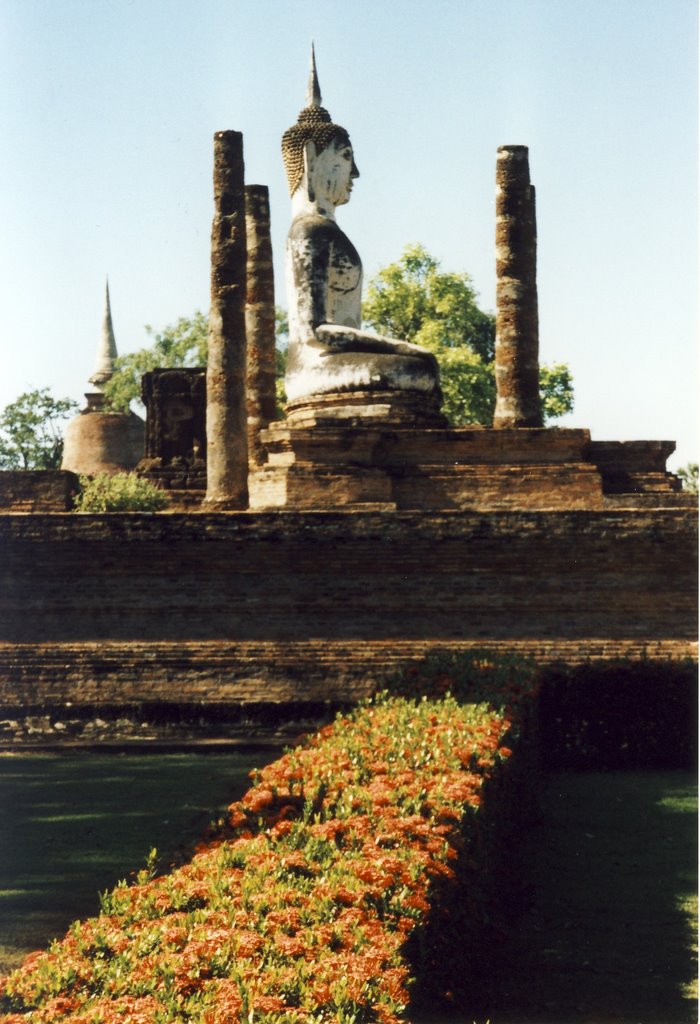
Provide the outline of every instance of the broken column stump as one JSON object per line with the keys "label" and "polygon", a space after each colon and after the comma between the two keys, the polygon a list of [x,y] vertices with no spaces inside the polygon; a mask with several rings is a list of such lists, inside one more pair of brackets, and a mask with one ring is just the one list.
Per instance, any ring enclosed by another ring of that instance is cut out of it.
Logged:
{"label": "broken column stump", "polygon": [[495,360],[497,396],[493,424],[494,428],[541,427],[543,422],[539,390],[539,352],[536,268],[536,231],[535,190],[530,181],[527,146],[518,145],[500,146],[497,153],[496,189],[496,226],[497,310]]}
{"label": "broken column stump", "polygon": [[209,508],[244,509],[248,502],[247,414],[246,403],[246,335],[245,320],[247,251],[246,244],[243,145],[242,133],[222,130],[214,135],[214,189],[215,211],[212,228],[211,259],[211,299],[207,377],[207,492],[204,504]]}

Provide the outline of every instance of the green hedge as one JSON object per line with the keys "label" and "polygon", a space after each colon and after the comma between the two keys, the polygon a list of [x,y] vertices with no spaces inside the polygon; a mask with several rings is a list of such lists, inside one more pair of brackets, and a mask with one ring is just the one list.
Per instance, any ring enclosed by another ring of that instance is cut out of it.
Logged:
{"label": "green hedge", "polygon": [[519,846],[536,794],[537,738],[542,759],[551,767],[675,766],[691,757],[695,740],[695,666],[683,663],[627,662],[539,672],[530,662],[482,653],[464,657],[435,654],[390,681],[388,692],[336,720],[256,775],[253,786],[210,833],[187,864],[157,877],[146,867],[132,886],[122,883],[104,896],[101,916],[73,925],[65,939],[34,955],[0,984],[1,1005],[7,1022],[94,1024],[226,1024],[238,1020],[260,1024],[371,1024],[397,1024],[409,1006],[456,998],[476,1016],[489,1011],[489,969],[509,921],[521,909]]}
{"label": "green hedge", "polygon": [[227,1024],[239,1020],[270,1024],[337,1021],[346,1024],[393,1024],[402,1018],[416,976],[431,978],[414,993],[450,996],[478,975],[495,933],[499,865],[513,864],[511,846],[523,804],[518,794],[533,787],[524,780],[520,727],[531,699],[519,683],[516,690],[483,703],[384,695],[335,721],[256,775],[255,784],[184,866],[158,878],[145,868],[132,886],[123,883],[104,897],[102,916],[77,924],[46,953],[32,954],[21,968],[0,984],[8,1024],[70,1021],[74,1024],[167,1024]]}

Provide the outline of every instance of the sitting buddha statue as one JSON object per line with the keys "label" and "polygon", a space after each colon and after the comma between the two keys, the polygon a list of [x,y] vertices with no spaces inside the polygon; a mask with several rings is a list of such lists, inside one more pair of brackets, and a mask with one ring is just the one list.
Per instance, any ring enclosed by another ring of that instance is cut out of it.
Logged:
{"label": "sitting buddha statue", "polygon": [[348,131],[332,122],[329,112],[322,107],[313,49],[306,105],[293,126],[283,135],[282,149],[292,203],[292,222],[286,246],[286,279],[289,309],[289,347],[285,384],[289,411],[314,401],[323,405],[322,396],[341,395],[340,401],[352,398],[371,412],[373,404],[404,394],[419,418],[439,418],[440,397],[439,374],[435,356],[422,347],[362,329],[361,312],[362,262],[353,244],[336,223],[335,208],[348,202],[358,172]]}

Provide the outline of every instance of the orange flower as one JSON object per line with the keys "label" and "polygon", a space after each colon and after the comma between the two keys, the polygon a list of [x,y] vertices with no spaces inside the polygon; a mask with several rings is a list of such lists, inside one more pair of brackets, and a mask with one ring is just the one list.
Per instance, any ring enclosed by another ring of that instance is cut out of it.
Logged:
{"label": "orange flower", "polygon": [[284,1011],[287,1007],[285,1001],[282,997],[266,995],[256,995],[253,999],[253,1008],[261,1013],[272,1013]]}
{"label": "orange flower", "polygon": [[248,819],[246,812],[242,808],[239,802],[232,804],[229,808],[229,814],[228,823],[231,828],[236,828],[247,823]]}
{"label": "orange flower", "polygon": [[248,808],[254,813],[258,813],[272,804],[275,798],[273,792],[268,789],[253,789],[248,792],[242,802],[243,806]]}
{"label": "orange flower", "polygon": [[264,944],[264,940],[258,933],[250,931],[240,931],[235,934],[235,944],[237,953],[240,957],[249,958],[253,956],[261,949]]}

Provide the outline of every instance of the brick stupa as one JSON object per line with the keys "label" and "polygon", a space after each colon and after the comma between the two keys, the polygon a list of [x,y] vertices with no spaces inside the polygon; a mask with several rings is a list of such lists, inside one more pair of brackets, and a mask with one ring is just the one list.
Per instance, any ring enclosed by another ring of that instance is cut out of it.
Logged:
{"label": "brick stupa", "polygon": [[89,379],[94,389],[86,393],[86,407],[66,426],[62,469],[85,475],[126,472],[134,469],[144,453],[144,421],[132,412],[112,412],[106,406],[103,386],[114,374],[117,351],[112,320],[108,282],[106,286],[104,315],[95,371]]}

